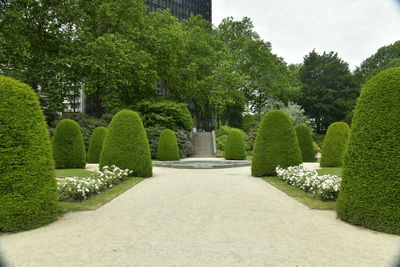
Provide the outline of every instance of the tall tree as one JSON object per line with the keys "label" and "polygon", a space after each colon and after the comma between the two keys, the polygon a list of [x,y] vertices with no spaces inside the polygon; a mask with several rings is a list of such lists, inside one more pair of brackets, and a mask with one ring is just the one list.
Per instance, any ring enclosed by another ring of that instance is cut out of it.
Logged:
{"label": "tall tree", "polygon": [[241,77],[235,72],[234,63],[225,44],[220,38],[217,31],[213,29],[211,23],[202,19],[198,16],[189,19],[183,22],[183,26],[187,40],[184,75],[188,89],[190,93],[189,98],[195,103],[196,109],[196,113],[200,116],[206,111],[210,111],[222,112],[228,105],[238,105],[244,108],[244,100],[243,93],[239,90],[242,85]]}
{"label": "tall tree", "polygon": [[364,84],[367,81],[373,76],[379,72],[387,68],[392,67],[400,66],[400,40],[390,45],[381,47],[377,52],[362,62],[362,64],[356,69],[355,74],[360,85]]}
{"label": "tall tree", "polygon": [[321,55],[312,50],[304,59],[304,63],[300,70],[300,79],[303,85],[301,90],[302,94],[299,101],[305,110],[307,116],[313,119],[315,130],[319,133],[323,133],[331,123],[344,120],[346,116],[353,108],[358,95],[358,91],[355,85],[354,78],[349,69],[348,64],[338,57],[337,53],[331,52],[325,52]]}
{"label": "tall tree", "polygon": [[0,73],[17,79],[29,84],[36,92],[40,91],[42,95],[46,97],[45,100],[49,103],[46,111],[51,110],[61,111],[63,108],[63,99],[76,91],[74,87],[68,82],[61,78],[65,76],[62,72],[64,68],[69,68],[69,66],[63,64],[61,58],[62,50],[70,45],[75,33],[76,25],[74,21],[76,6],[76,0],[56,0],[52,1],[24,0],[16,1],[4,1],[1,7],[0,18]]}
{"label": "tall tree", "polygon": [[218,28],[220,34],[222,39],[228,47],[235,61],[236,68],[235,72],[239,73],[244,81],[242,90],[246,96],[250,110],[254,112],[261,113],[265,106],[271,98],[275,98],[280,99],[291,86],[289,82],[289,74],[285,62],[271,52],[271,44],[262,40],[254,30],[254,26],[249,18],[245,18],[241,21],[236,21],[229,17],[222,21]]}
{"label": "tall tree", "polygon": [[150,54],[154,62],[155,70],[157,74],[158,82],[160,89],[166,89],[168,93],[167,97],[172,100],[182,102],[186,100],[188,94],[185,77],[185,67],[186,61],[185,59],[187,42],[182,24],[176,18],[171,15],[169,10],[166,10],[158,12],[149,12],[145,18],[144,28],[141,33],[141,47]]}

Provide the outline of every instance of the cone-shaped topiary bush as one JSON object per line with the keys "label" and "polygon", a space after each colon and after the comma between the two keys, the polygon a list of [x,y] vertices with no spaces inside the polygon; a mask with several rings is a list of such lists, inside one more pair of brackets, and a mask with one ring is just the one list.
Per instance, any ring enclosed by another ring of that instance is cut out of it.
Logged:
{"label": "cone-shaped topiary bush", "polygon": [[316,158],[315,159],[315,154],[316,154],[310,128],[306,125],[305,124],[301,124],[294,127],[299,145],[301,151],[303,162],[315,162]]}
{"label": "cone-shaped topiary bush", "polygon": [[152,163],[151,159],[148,139],[141,120],[138,114],[129,110],[122,110],[114,116],[109,126],[109,130],[103,145],[103,149],[100,158],[100,167],[109,166],[114,165],[122,169],[128,169],[133,171],[133,176],[142,177],[152,177]]}
{"label": "cone-shaped topiary bush", "polygon": [[343,161],[344,153],[350,131],[348,124],[344,122],[337,122],[330,125],[324,140],[322,151],[322,155],[320,163],[320,167],[340,167],[343,165]]}
{"label": "cone-shaped topiary bush", "polygon": [[286,112],[275,110],[267,113],[263,118],[259,127],[254,147],[252,163],[252,175],[257,177],[270,175],[276,175],[275,170],[278,165],[284,168],[298,165],[302,163],[302,158],[295,131],[294,130],[292,122]]}
{"label": "cone-shaped topiary bush", "polygon": [[246,158],[246,151],[245,144],[242,132],[241,131],[237,129],[233,129],[229,134],[227,138],[227,140],[225,146],[224,158],[228,160],[242,160]]}
{"label": "cone-shaped topiary bush", "polygon": [[103,143],[108,132],[108,128],[101,126],[99,127],[98,127],[94,130],[89,142],[88,157],[87,162],[90,163],[99,163],[100,155],[103,147]]}
{"label": "cone-shaped topiary bush", "polygon": [[372,229],[391,233],[400,234],[400,134],[400,68],[392,68],[379,73],[366,83],[357,102],[348,145],[345,155],[341,189],[337,203],[337,212],[339,217],[344,220],[356,225],[362,225]]}
{"label": "cone-shaped topiary bush", "polygon": [[55,220],[57,216],[57,208],[58,196],[54,170],[54,162],[52,156],[51,144],[49,139],[47,127],[37,96],[30,87],[7,77],[0,76],[0,184],[0,231],[15,231],[31,229],[47,224]]}
{"label": "cone-shaped topiary bush", "polygon": [[83,138],[80,127],[77,122],[69,119],[65,119],[60,121],[56,127],[53,138],[53,154],[56,166],[56,168],[84,168],[86,164],[85,148]]}
{"label": "cone-shaped topiary bush", "polygon": [[157,156],[158,160],[163,161],[176,161],[180,159],[179,153],[178,146],[175,133],[169,129],[162,131],[162,132],[160,136],[158,145]]}

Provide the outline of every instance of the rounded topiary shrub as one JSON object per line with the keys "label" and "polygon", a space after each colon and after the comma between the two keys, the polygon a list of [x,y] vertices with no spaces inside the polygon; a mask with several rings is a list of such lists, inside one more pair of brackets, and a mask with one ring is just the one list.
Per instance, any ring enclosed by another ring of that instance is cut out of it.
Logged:
{"label": "rounded topiary shrub", "polygon": [[31,229],[47,224],[55,220],[57,216],[57,209],[58,195],[55,177],[51,146],[45,121],[37,96],[30,87],[7,77],[0,76],[0,184],[0,231],[15,231]]}
{"label": "rounded topiary shrub", "polygon": [[291,120],[287,114],[282,111],[275,110],[267,113],[263,118],[259,127],[254,147],[252,163],[252,175],[257,177],[264,176],[271,176],[276,174],[275,170],[277,166],[284,168],[298,165],[302,163],[302,158],[295,131]]}
{"label": "rounded topiary shrub", "polygon": [[108,132],[108,128],[101,126],[99,127],[98,127],[94,130],[89,142],[88,156],[87,161],[89,163],[99,163],[100,155],[103,147],[103,143]]}
{"label": "rounded topiary shrub", "polygon": [[158,145],[157,156],[158,160],[163,161],[176,161],[180,159],[177,141],[176,136],[174,132],[168,129],[163,131],[162,132],[159,139]]}
{"label": "rounded topiary shrub", "polygon": [[225,146],[224,158],[228,160],[242,160],[246,158],[246,149],[244,140],[243,135],[241,131],[237,129],[232,129],[227,138],[227,140]]}
{"label": "rounded topiary shrub", "polygon": [[344,167],[340,193],[337,203],[337,212],[339,217],[344,220],[356,225],[362,225],[372,229],[391,233],[400,234],[400,122],[400,68],[392,68],[379,73],[366,83],[357,102],[349,140],[344,159]]}
{"label": "rounded topiary shrub", "polygon": [[302,156],[303,162],[315,162],[316,158],[315,157],[316,152],[312,138],[311,132],[310,128],[306,125],[305,124],[301,124],[294,127],[299,145]]}
{"label": "rounded topiary shrub", "polygon": [[142,177],[152,177],[152,163],[151,159],[148,139],[140,117],[137,113],[129,110],[122,110],[114,116],[110,124],[108,133],[103,144],[103,149],[100,158],[100,167],[109,166],[114,165],[122,169],[128,169],[133,171],[133,176]]}
{"label": "rounded topiary shrub", "polygon": [[350,131],[348,124],[344,122],[337,122],[330,125],[324,140],[322,151],[322,155],[320,163],[320,167],[341,167],[343,163],[343,158],[345,149]]}
{"label": "rounded topiary shrub", "polygon": [[77,122],[69,119],[64,119],[59,122],[55,130],[52,142],[53,142],[53,154],[56,168],[84,168],[86,164],[85,148],[83,138],[80,127]]}

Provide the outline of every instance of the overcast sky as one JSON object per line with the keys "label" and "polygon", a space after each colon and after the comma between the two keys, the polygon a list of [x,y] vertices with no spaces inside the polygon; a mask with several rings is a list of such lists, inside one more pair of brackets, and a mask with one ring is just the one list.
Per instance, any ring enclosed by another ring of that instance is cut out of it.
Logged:
{"label": "overcast sky", "polygon": [[400,0],[274,0],[213,0],[213,23],[217,26],[223,18],[231,16],[238,20],[245,16],[250,17],[254,23],[255,29],[264,40],[271,42],[274,53],[284,58],[289,63],[301,63],[304,56],[314,49],[319,52],[328,51],[336,51],[342,59],[349,63],[351,69],[358,65],[382,46],[390,44],[400,39]]}

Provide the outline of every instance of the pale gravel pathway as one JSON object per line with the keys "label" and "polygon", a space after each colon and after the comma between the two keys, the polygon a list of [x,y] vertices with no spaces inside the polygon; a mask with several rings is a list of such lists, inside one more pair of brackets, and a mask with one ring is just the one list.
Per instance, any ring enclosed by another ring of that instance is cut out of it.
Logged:
{"label": "pale gravel pathway", "polygon": [[400,237],[370,231],[352,226],[337,220],[334,212],[311,210],[258,178],[250,177],[250,167],[213,170],[192,170],[161,168],[155,168],[155,177],[144,181],[103,207],[95,211],[70,213],[51,225],[27,232],[0,236],[0,243],[9,260],[14,262],[16,266],[197,266],[388,266],[395,261],[395,256],[400,250]]}

